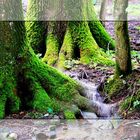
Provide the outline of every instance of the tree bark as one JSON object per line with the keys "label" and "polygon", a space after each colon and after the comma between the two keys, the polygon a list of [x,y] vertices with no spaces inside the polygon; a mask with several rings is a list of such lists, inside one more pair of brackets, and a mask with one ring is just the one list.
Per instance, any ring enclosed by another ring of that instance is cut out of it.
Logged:
{"label": "tree bark", "polygon": [[[70,78],[57,71],[57,70],[47,65],[40,60],[35,54],[28,41],[28,38],[26,34],[25,23],[22,21],[6,22],[0,22],[0,50],[1,54],[0,65],[0,118],[3,118],[6,114],[18,112],[22,110],[33,110],[41,112],[46,113],[48,108],[52,108],[56,112],[64,112],[69,110],[71,113],[75,114],[74,110],[72,109],[72,105],[75,105],[79,109],[85,109],[93,111],[88,100],[80,95],[82,89],[79,84],[74,81]],[[18,1],[13,1],[16,2]]]}
{"label": "tree bark", "polygon": [[91,21],[89,21],[89,25],[92,35],[100,48],[102,48],[106,51],[107,50],[114,50],[115,48],[115,43],[111,36],[109,34],[105,29],[97,17],[96,14],[95,10],[91,3],[89,1],[88,9],[90,9],[88,14],[90,17]]}
{"label": "tree bark", "polygon": [[[51,28],[51,33],[49,29],[48,31],[46,41],[46,51],[45,55],[42,60],[50,65],[55,66],[59,66],[64,67],[65,61],[67,60],[76,59],[80,59],[82,63],[83,62],[87,64],[91,63],[91,62],[108,65],[113,65],[113,63],[106,57],[108,57],[99,47],[103,48],[106,50],[110,49],[114,49],[114,42],[104,28],[96,16],[94,11],[92,7],[93,5],[91,0],[91,4],[89,8],[90,8],[92,12],[88,14],[92,15],[92,17],[93,21],[91,22],[84,21],[78,22],[72,22],[75,23],[69,22],[67,23],[69,24],[64,24],[60,22],[56,21],[53,26],[47,28]],[[59,32],[63,33],[63,37],[58,34],[56,34],[56,29],[58,33]],[[66,29],[67,27],[67,32],[66,30],[61,32],[60,30],[64,29],[62,28]],[[33,28],[29,28],[30,32],[32,32]],[[87,40],[83,41],[85,36],[86,39],[87,37]],[[62,24],[61,28],[60,28],[59,24]],[[83,47],[82,49],[82,43],[85,48]],[[86,35],[83,34],[82,29],[83,31]],[[83,8],[88,8],[86,7],[85,7]],[[76,24],[76,26],[73,25]],[[62,41],[61,42],[61,43],[58,42]],[[85,16],[84,14],[83,17]],[[83,38],[82,35],[84,36]]]}
{"label": "tree bark", "polygon": [[42,60],[44,61],[42,62],[47,62],[47,64],[54,66],[57,62],[59,57],[59,53],[63,42],[65,31],[66,33],[66,22],[57,22],[53,21],[55,22],[48,22],[48,29],[46,41],[46,51],[45,55]]}
{"label": "tree bark", "polygon": [[108,0],[102,0],[101,4],[100,13],[100,20],[103,26],[105,27],[105,23],[104,23],[106,19],[105,16],[106,18],[106,11],[107,9],[106,8]]}
{"label": "tree bark", "polygon": [[129,38],[128,29],[127,14],[126,9],[128,6],[128,0],[116,0],[114,8],[115,7],[114,11],[115,17],[115,30],[116,38],[115,36],[116,42],[116,76],[120,76],[121,75],[125,76],[129,75],[132,71],[131,57],[130,50],[130,42]]}
{"label": "tree bark", "polygon": [[[43,113],[47,112],[47,109],[50,108],[57,112],[68,110],[72,111],[72,105],[76,105],[79,108],[92,110],[88,101],[88,100],[80,95],[81,91],[81,86],[68,77],[62,74],[55,69],[45,64],[35,55],[33,49],[28,45],[28,41],[26,37],[25,27],[23,22],[13,22],[14,28],[14,34],[12,34],[10,26],[10,22],[5,22],[0,24],[2,31],[6,29],[5,35],[2,35],[0,39],[1,49],[3,48],[3,59],[1,59],[1,68],[6,70],[1,70],[0,81],[0,89],[1,93],[0,100],[1,101],[0,108],[0,118],[2,118],[8,113],[15,113],[21,110],[35,110]],[[10,49],[8,53],[7,51],[8,47]],[[14,48],[17,51],[13,51]],[[62,105],[65,104],[65,106]],[[12,43],[13,40],[13,45]]]}

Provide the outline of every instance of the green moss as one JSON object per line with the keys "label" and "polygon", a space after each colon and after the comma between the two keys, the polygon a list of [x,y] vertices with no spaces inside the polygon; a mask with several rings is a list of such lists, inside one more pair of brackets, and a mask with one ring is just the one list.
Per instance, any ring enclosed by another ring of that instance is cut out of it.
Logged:
{"label": "green moss", "polygon": [[10,94],[12,95],[9,95],[8,103],[9,101],[8,105],[10,106],[9,111],[10,109],[10,113],[16,113],[20,110],[21,104],[21,102],[18,96],[17,98],[17,95],[16,95],[12,93]]}
{"label": "green moss", "polygon": [[78,90],[79,85],[73,80],[59,72],[55,69],[46,65],[43,63],[42,63],[39,68],[35,65],[32,67],[34,67],[33,71],[36,70],[38,78],[39,78],[40,83],[42,83],[42,87],[44,87],[48,94],[48,95],[52,97],[53,96],[60,100],[68,101],[71,100],[73,95],[78,93],[77,88]]}
{"label": "green moss", "polygon": [[68,110],[66,110],[65,112],[64,110],[64,115],[66,119],[76,119],[75,114],[72,112]]}
{"label": "green moss", "polygon": [[47,36],[46,45],[47,50],[45,55],[43,59],[42,60],[43,62],[47,62],[48,65],[55,65],[58,59],[59,51],[59,46],[58,39],[55,35],[51,34],[50,34]]}
{"label": "green moss", "polygon": [[88,63],[92,62],[105,65],[114,65],[114,62],[108,58],[106,54],[101,50],[99,48],[91,33],[87,22],[71,22],[69,23],[70,31],[71,31],[73,40],[75,44],[79,46],[80,52],[80,61],[83,63],[90,64]]}
{"label": "green moss", "polygon": [[108,93],[108,94],[111,99],[114,95],[115,97],[117,93],[118,94],[120,90],[124,87],[123,80],[119,78],[114,78],[114,79],[109,81],[105,87],[105,92]]}
{"label": "green moss", "polygon": [[114,41],[109,34],[105,29],[101,23],[96,15],[96,14],[93,4],[92,6],[92,1],[90,0],[88,3],[88,11],[89,13],[87,15],[90,20],[88,23],[91,33],[99,47],[104,49],[106,50],[111,49],[115,49],[115,43]]}
{"label": "green moss", "polygon": [[[132,111],[136,109],[134,106],[134,102],[136,101],[140,101],[140,90],[138,89],[139,90],[135,92],[138,94],[135,94],[132,96],[127,97],[125,100],[124,99],[122,103],[121,101],[120,108],[120,112],[123,112],[127,110],[127,108],[129,112],[131,108],[131,112]],[[139,108],[138,107],[138,109],[139,109]]]}
{"label": "green moss", "polygon": [[38,89],[38,90],[34,92],[33,105],[33,109],[41,112],[46,112],[48,108],[50,105],[51,100],[50,99],[45,90],[43,89]]}
{"label": "green moss", "polygon": [[115,42],[111,37],[108,32],[107,32],[103,26],[100,21],[94,20],[96,21],[90,21],[89,24],[90,29],[92,34],[93,35],[95,40],[99,46],[99,47],[104,49],[106,50],[110,50],[115,49]]}
{"label": "green moss", "polygon": [[0,95],[0,119],[3,119],[5,115],[5,111],[6,101],[6,96],[4,95]]}
{"label": "green moss", "polygon": [[67,60],[69,60],[74,58],[74,46],[70,31],[68,30],[70,29],[67,29],[64,39],[61,49],[59,55],[58,66],[57,64],[58,68],[62,68],[62,70],[65,66],[66,59]]}
{"label": "green moss", "polygon": [[[83,106],[81,105],[78,104],[82,103],[84,108],[85,105],[87,107],[88,102],[87,101],[85,98],[80,96],[79,93],[81,88],[78,83],[77,83],[69,77],[59,72],[59,71],[52,67],[47,65],[42,62],[38,62],[38,58],[35,56],[31,58],[31,60],[26,63],[26,67],[25,67],[24,71],[26,71],[25,76],[26,81],[28,81],[28,85],[30,89],[30,91],[33,95],[32,105],[34,110],[40,111],[42,112],[47,110],[48,107],[52,108],[55,112],[63,111],[68,108],[69,108],[70,111],[72,105],[76,105],[80,108],[81,107]],[[76,99],[79,97],[81,97],[81,102]],[[30,67],[30,71],[28,71],[28,67]],[[79,102],[81,103],[77,103],[75,102]],[[65,105],[65,106],[62,105],[66,104]]]}
{"label": "green moss", "polygon": [[45,43],[45,39],[46,35],[45,35],[46,33],[45,22],[39,21],[35,21],[29,22],[27,21],[25,25],[26,25],[27,37],[29,43],[31,47],[32,47],[36,54],[39,53],[44,53],[43,50],[44,52]]}

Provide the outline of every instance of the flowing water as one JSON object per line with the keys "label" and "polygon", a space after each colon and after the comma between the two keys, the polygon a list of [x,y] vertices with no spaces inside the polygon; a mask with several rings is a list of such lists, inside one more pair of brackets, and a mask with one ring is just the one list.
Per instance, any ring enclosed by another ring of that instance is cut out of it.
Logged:
{"label": "flowing water", "polygon": [[[66,74],[73,78],[75,80],[82,86],[84,91],[83,90],[83,95],[87,98],[88,98],[91,103],[92,107],[95,108],[96,108],[96,112],[93,113],[89,112],[83,112],[82,110],[82,114],[84,118],[88,118],[89,117],[91,119],[93,115],[93,119],[98,118],[109,119],[109,118],[113,119],[118,118],[117,111],[117,104],[108,104],[104,103],[104,99],[100,94],[98,91],[98,86],[100,86],[96,84],[91,82],[86,79],[80,79],[79,81],[78,74],[79,73],[76,73],[66,72]],[[97,116],[99,117],[95,117],[95,113]]]}
{"label": "flowing water", "polygon": [[117,108],[116,106],[118,105],[114,104],[108,104],[104,103],[104,98],[102,97],[101,96],[97,89],[98,89],[98,85],[96,85],[93,83],[88,82],[84,80],[78,80],[78,81],[80,84],[84,89],[85,97],[87,97],[91,102],[93,107],[96,108],[97,108],[97,112],[96,112],[99,117],[102,118],[112,118],[110,117],[116,118],[117,116],[116,112]]}

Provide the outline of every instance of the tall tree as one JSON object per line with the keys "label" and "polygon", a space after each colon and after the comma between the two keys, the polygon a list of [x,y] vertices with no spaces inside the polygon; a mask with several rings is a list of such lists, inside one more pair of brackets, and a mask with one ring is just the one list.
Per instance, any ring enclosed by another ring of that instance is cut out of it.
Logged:
{"label": "tall tree", "polygon": [[[78,21],[72,22],[73,21],[69,22],[68,20],[67,24],[62,24],[64,29],[66,28],[65,32],[63,32],[64,36],[62,39],[61,37],[62,43],[57,43],[61,40],[58,40],[60,35],[56,34],[54,36],[54,33],[47,32],[46,43],[46,54],[44,58],[43,59],[44,62],[46,62],[51,65],[56,65],[62,67],[64,66],[65,60],[68,60],[72,58],[77,59],[77,58],[81,60],[81,62],[86,63],[94,62],[97,63],[108,65],[112,65],[113,63],[109,60],[107,56],[100,48],[104,48],[105,50],[110,49],[114,49],[114,42],[104,28],[96,16],[92,2],[92,0],[90,0],[87,4],[83,6],[84,9],[88,8],[90,12],[86,13],[81,13],[80,17],[85,18],[85,20],[79,22]],[[51,31],[56,31],[56,27],[58,27],[59,22],[55,22],[55,26],[51,26],[51,28],[53,27],[54,29],[51,29]],[[34,12],[33,7],[32,5],[32,8],[28,8],[28,12],[30,13]],[[31,34],[33,29],[34,32],[34,28],[31,28],[28,26],[30,29],[29,30]],[[34,2],[29,0],[30,1],[30,5],[34,4]],[[92,22],[85,21],[89,18]],[[54,60],[50,57],[48,56],[54,56]],[[68,12],[70,9],[70,15],[72,11],[69,7]],[[65,1],[69,4],[70,6],[69,1]],[[49,26],[48,28],[50,28],[50,25]]]}
{"label": "tall tree", "polygon": [[116,38],[115,36],[116,42],[116,76],[120,76],[121,75],[126,76],[132,72],[131,56],[130,51],[130,43],[128,29],[127,14],[126,9],[128,6],[128,0],[115,0],[114,12],[115,16],[115,30]]}
{"label": "tall tree", "polygon": [[[1,54],[0,65],[0,118],[4,117],[6,113],[15,113],[23,109],[25,110],[31,109],[42,112],[46,112],[49,107],[57,111],[62,111],[64,112],[69,110],[69,112],[76,113],[73,109],[74,104],[77,108],[90,109],[90,104],[87,99],[80,95],[81,91],[81,87],[74,81],[68,77],[62,74],[55,69],[43,63],[39,59],[35,54],[29,43],[28,38],[26,34],[25,23],[22,21],[16,21],[12,22],[8,21],[4,22],[0,21],[0,50]],[[21,6],[21,1],[11,0],[12,4],[6,1],[7,2],[3,4],[8,4],[9,9],[10,7],[13,15],[9,15],[9,18],[16,14],[20,14],[22,10],[20,6],[18,10],[11,8],[11,5],[19,4]]]}
{"label": "tall tree", "polygon": [[105,25],[105,23],[104,23],[106,19],[105,20],[106,14],[106,12],[107,8],[106,8],[108,0],[102,0],[101,2],[100,15],[100,19],[104,27]]}

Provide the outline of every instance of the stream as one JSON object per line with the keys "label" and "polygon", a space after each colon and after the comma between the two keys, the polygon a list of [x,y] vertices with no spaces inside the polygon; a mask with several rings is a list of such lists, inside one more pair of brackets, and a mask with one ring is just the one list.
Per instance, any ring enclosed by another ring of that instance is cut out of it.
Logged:
{"label": "stream", "polygon": [[80,73],[72,72],[67,72],[69,71],[65,72],[65,74],[69,76],[75,80],[82,86],[84,91],[83,92],[83,96],[84,96],[89,99],[89,101],[94,109],[95,108],[96,112],[89,112],[81,111],[81,113],[84,119],[117,119],[120,117],[117,114],[117,105],[116,103],[112,104],[106,104],[104,101],[104,97],[102,97],[98,91],[98,88],[99,84],[90,82],[88,79],[83,79],[85,78],[79,79],[79,78],[78,74]]}

